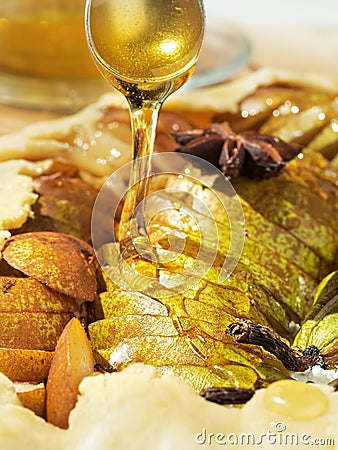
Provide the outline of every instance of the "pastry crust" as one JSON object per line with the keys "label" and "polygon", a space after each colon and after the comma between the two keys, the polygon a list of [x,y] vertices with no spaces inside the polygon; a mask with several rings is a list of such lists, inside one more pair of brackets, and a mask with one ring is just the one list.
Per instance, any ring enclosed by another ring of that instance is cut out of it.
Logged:
{"label": "pastry crust", "polygon": [[[18,132],[11,133],[0,137],[0,161],[15,159],[27,159],[33,161],[49,158],[56,158],[76,166],[80,169],[94,177],[106,177],[119,167],[130,160],[131,150],[131,136],[126,101],[120,94],[114,93],[104,94],[98,101],[75,114],[61,118],[35,123]],[[207,126],[216,114],[240,114],[240,105],[241,101],[262,87],[280,85],[302,89],[312,89],[321,93],[334,94],[338,93],[338,80],[328,76],[312,74],[304,75],[282,70],[264,68],[238,78],[231,82],[194,91],[185,91],[175,94],[167,100],[163,108],[163,112],[172,113],[190,122],[192,126]]]}

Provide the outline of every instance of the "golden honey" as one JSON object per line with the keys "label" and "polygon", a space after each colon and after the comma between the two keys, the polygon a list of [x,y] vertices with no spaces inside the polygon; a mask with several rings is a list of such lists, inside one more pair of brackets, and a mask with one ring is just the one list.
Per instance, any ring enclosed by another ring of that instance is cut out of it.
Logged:
{"label": "golden honey", "polygon": [[[24,0],[19,2],[15,0],[2,0],[0,7],[0,65],[1,69],[14,74],[35,77],[68,79],[73,78],[83,78],[97,76],[97,71],[91,59],[86,41],[84,27],[84,0],[55,1],[37,0]],[[15,3],[20,3],[16,9]]]}
{"label": "golden honey", "polygon": [[90,54],[86,41],[84,21],[85,0],[0,0],[0,102],[32,108],[41,108],[66,112],[71,112],[95,100],[106,89]]}

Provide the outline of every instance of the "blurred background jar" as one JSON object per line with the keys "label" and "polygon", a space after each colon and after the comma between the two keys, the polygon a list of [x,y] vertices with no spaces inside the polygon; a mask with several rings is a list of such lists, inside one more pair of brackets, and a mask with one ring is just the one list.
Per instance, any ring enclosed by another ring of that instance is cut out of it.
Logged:
{"label": "blurred background jar", "polygon": [[85,0],[0,0],[0,102],[16,106],[62,112],[72,112],[97,99],[100,94],[110,88],[100,75],[92,60],[87,47],[84,28],[84,16]]}

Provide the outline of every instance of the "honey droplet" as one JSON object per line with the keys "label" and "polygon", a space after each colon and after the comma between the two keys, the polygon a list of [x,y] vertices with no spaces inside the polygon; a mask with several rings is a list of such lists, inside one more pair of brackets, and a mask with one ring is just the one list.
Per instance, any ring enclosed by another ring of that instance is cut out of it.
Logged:
{"label": "honey droplet", "polygon": [[311,420],[325,414],[329,407],[329,401],[325,394],[318,388],[312,384],[308,384],[292,380],[281,380],[270,385],[265,391],[263,399],[263,404],[268,410],[290,418],[294,420]]}

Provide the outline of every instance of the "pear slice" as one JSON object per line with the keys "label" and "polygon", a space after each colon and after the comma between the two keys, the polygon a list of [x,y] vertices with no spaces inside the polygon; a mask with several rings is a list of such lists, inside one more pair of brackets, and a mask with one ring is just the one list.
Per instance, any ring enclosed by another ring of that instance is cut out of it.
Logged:
{"label": "pear slice", "polygon": [[293,342],[293,346],[302,351],[308,351],[315,348],[319,350],[329,368],[333,368],[337,366],[338,356],[338,307],[337,303],[338,293],[338,271],[334,271],[325,277],[319,284],[314,292],[313,299],[313,303],[306,316],[304,321]]}
{"label": "pear slice", "polygon": [[23,278],[0,276],[0,313],[36,313],[41,312],[57,314],[62,313],[72,313],[74,316],[78,311],[78,307],[75,301],[71,298],[50,289],[33,278]]}
{"label": "pear slice", "polygon": [[53,351],[64,327],[73,316],[79,313],[78,307],[75,301],[71,298],[50,289],[33,278],[0,277],[0,318],[1,322],[0,333],[0,347],[6,348],[21,349],[42,350]]}
{"label": "pear slice", "polygon": [[66,326],[61,335],[55,350],[55,354],[53,359],[48,377],[46,389],[46,410],[47,420],[51,423],[61,428],[67,428],[69,414],[76,404],[78,393],[78,387],[83,378],[93,373],[95,361],[92,352],[91,346],[84,329],[80,322],[77,318],[72,318]]}
{"label": "pear slice", "polygon": [[104,292],[100,294],[100,299],[104,316],[104,318],[108,318],[112,316],[131,314],[150,314],[156,316],[168,316],[168,311],[165,305],[158,300],[147,296],[138,292],[128,292],[120,290],[117,290],[113,292]]}
{"label": "pear slice", "polygon": [[[337,231],[335,218],[336,214],[335,208],[337,199],[331,204],[318,195],[316,191],[312,190],[312,186],[304,186],[299,183],[296,178],[286,173],[285,175],[274,179],[266,180],[262,183],[257,183],[254,189],[251,183],[244,179],[234,183],[237,194],[250,204],[251,208],[263,216],[268,221],[273,223],[281,228],[311,249],[329,268],[333,265],[337,248]],[[291,167],[288,171],[292,173]]]}
{"label": "pear slice", "polygon": [[23,406],[33,411],[37,415],[41,417],[45,417],[45,396],[46,398],[45,385],[42,383],[38,384],[28,383],[14,383],[14,387],[18,398]]}
{"label": "pear slice", "polygon": [[10,379],[13,381],[23,382],[28,380],[32,382],[39,383],[47,380],[48,374],[53,356],[54,352],[38,350],[14,349],[10,348],[0,348],[0,371]]}
{"label": "pear slice", "polygon": [[53,351],[57,343],[58,338],[61,334],[65,326],[74,315],[70,313],[65,313],[55,314],[43,312],[31,313],[4,313],[0,312],[0,321],[1,325],[0,332],[0,347],[5,348],[11,348]]}
{"label": "pear slice", "polygon": [[223,121],[227,121],[231,123],[234,130],[238,132],[247,129],[257,129],[267,120],[273,115],[273,111],[278,108],[284,103],[291,99],[303,96],[302,90],[297,92],[294,88],[279,86],[267,86],[265,87],[261,87],[246,97],[239,103],[237,112],[232,112],[228,111],[222,114],[216,115],[213,119],[218,122]]}
{"label": "pear slice", "polygon": [[317,150],[321,152],[326,158],[330,159],[334,158],[337,153],[338,143],[338,117],[334,117],[336,118],[331,119],[329,123],[313,138],[307,146],[310,149]]}
{"label": "pear slice", "polygon": [[288,106],[285,104],[280,107],[277,114],[272,115],[264,124],[260,129],[262,133],[274,135],[279,137],[286,142],[296,142],[304,146],[320,132],[337,114],[336,106],[333,100],[324,96],[315,95],[309,98],[308,103],[306,101],[300,102],[288,101]]}
{"label": "pear slice", "polygon": [[[72,177],[60,172],[47,176],[42,176],[35,180],[37,187],[37,191],[40,196],[37,203],[40,207],[40,211],[41,217],[48,218],[52,223],[53,230],[61,233],[65,233],[79,238],[88,243],[91,241],[91,214],[97,194],[97,190],[88,183],[77,177]],[[37,231],[36,226],[32,230]]]}
{"label": "pear slice", "polygon": [[9,265],[29,276],[36,279],[50,288],[71,297],[84,301],[92,301],[95,299],[97,286],[96,277],[96,267],[94,255],[94,251],[91,246],[76,238],[68,235],[52,232],[31,232],[17,235],[9,239],[7,244],[3,252],[3,257]]}

